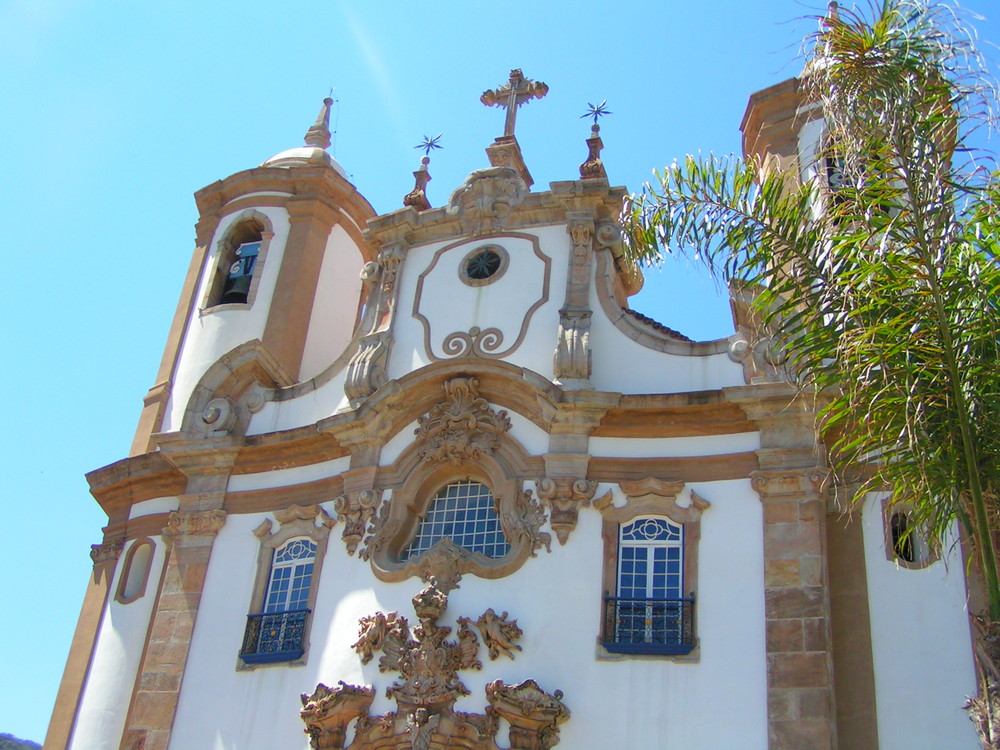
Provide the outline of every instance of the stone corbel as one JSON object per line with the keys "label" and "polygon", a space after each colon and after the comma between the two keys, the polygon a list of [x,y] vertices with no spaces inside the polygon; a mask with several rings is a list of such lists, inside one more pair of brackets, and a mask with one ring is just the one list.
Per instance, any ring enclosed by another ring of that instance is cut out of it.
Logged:
{"label": "stone corbel", "polygon": [[379,254],[376,262],[367,264],[362,272],[362,280],[373,285],[363,323],[364,334],[360,338],[357,350],[351,358],[346,372],[345,392],[354,408],[358,406],[387,381],[387,365],[392,342],[392,327],[395,315],[398,269],[404,255],[404,247],[400,244],[386,249]]}
{"label": "stone corbel", "polygon": [[551,525],[561,545],[565,545],[570,532],[576,527],[580,507],[586,507],[593,497],[599,484],[595,481],[567,477],[543,478],[536,483],[536,490],[538,497],[545,501],[549,508]]}
{"label": "stone corbel", "polygon": [[125,541],[124,536],[119,536],[112,539],[107,540],[100,544],[91,545],[90,555],[95,568],[103,564],[117,561],[123,549]]}
{"label": "stone corbel", "polygon": [[823,497],[830,474],[829,469],[817,466],[800,469],[782,470],[761,470],[750,473],[751,484],[763,502],[807,499],[816,500]]}
{"label": "stone corbel", "polygon": [[224,525],[227,514],[224,510],[212,510],[201,512],[171,512],[168,517],[167,524],[162,533],[162,537],[166,546],[171,547],[178,537],[196,536],[215,537]]}
{"label": "stone corbel", "polygon": [[335,498],[333,506],[338,518],[345,526],[342,534],[342,538],[346,545],[349,555],[353,556],[359,544],[363,539],[376,510],[381,502],[382,493],[380,489],[366,489],[360,491],[348,492]]}

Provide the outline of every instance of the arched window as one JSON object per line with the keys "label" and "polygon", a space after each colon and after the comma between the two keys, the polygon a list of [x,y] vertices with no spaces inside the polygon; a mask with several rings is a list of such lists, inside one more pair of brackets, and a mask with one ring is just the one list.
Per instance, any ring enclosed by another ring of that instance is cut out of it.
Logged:
{"label": "arched window", "polygon": [[920,569],[937,562],[938,556],[924,526],[918,523],[914,523],[912,511],[907,505],[891,505],[884,503],[883,513],[885,532],[885,546],[887,559],[901,568],[910,569]]}
{"label": "arched window", "polygon": [[248,665],[301,660],[306,653],[311,612],[330,528],[334,523],[320,506],[294,506],[274,512],[274,519],[282,525],[276,532],[271,519],[265,519],[254,532],[261,541],[257,576],[240,653],[241,660]]}
{"label": "arched window", "polygon": [[144,594],[151,568],[154,545],[149,538],[135,540],[125,557],[124,563],[115,598],[119,603],[127,604],[141,598]]}
{"label": "arched window", "polygon": [[493,494],[487,486],[477,481],[465,480],[448,484],[436,494],[426,514],[421,520],[415,536],[400,555],[400,560],[404,562],[428,550],[446,537],[459,546],[494,559],[505,557],[510,550],[510,545],[501,527]]}
{"label": "arched window", "polygon": [[213,276],[208,290],[205,307],[234,304],[248,304],[252,302],[255,288],[254,280],[259,274],[271,233],[268,229],[266,217],[258,212],[251,212],[232,225],[220,242]]}
{"label": "arched window", "polygon": [[609,650],[620,649],[627,652],[686,653],[691,650],[691,600],[684,597],[684,527],[662,517],[641,517],[619,527],[619,550],[616,581],[616,596],[609,600],[609,614],[612,626]]}
{"label": "arched window", "polygon": [[297,538],[289,541],[281,547],[275,550],[264,605],[264,613],[292,612],[306,609],[316,556],[316,544],[309,539]]}
{"label": "arched window", "polygon": [[683,483],[648,478],[640,481],[623,481],[618,484],[628,502],[615,508],[611,492],[593,503],[603,516],[602,533],[604,544],[604,601],[601,647],[609,654],[659,655],[689,661],[698,660],[695,613],[698,572],[698,552],[702,513],[710,508],[710,503],[692,489],[686,492],[690,499],[681,506],[677,498],[687,490]]}

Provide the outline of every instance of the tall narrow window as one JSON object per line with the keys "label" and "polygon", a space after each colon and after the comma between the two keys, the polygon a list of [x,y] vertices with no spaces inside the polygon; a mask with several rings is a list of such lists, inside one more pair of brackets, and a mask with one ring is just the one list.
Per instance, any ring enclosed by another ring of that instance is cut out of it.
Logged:
{"label": "tall narrow window", "polygon": [[510,545],[501,527],[493,494],[487,486],[479,482],[466,480],[450,483],[437,493],[426,515],[421,521],[415,536],[399,557],[404,562],[428,550],[446,537],[459,546],[495,559],[504,557],[510,550]]}
{"label": "tall narrow window", "polygon": [[256,663],[296,660],[303,655],[306,618],[311,610],[307,608],[316,559],[317,543],[307,538],[294,538],[274,550],[271,568],[264,600],[263,613],[249,615],[241,656],[245,662]]}
{"label": "tall narrow window", "polygon": [[684,527],[663,517],[641,517],[619,527],[616,595],[607,597],[605,647],[611,652],[634,653],[685,654],[693,649],[693,598],[684,597]]}

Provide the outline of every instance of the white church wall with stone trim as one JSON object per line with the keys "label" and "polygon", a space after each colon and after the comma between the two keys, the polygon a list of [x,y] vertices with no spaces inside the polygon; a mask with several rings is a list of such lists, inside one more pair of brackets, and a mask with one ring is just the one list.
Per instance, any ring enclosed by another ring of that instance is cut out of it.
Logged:
{"label": "white church wall with stone trim", "polygon": [[360,274],[364,263],[364,258],[352,239],[339,223],[332,228],[326,245],[307,334],[299,377],[299,381],[306,381],[320,374],[341,355],[351,339],[360,308],[361,290]]}
{"label": "white church wall with stone trim", "polygon": [[[111,594],[105,602],[100,627],[75,724],[71,750],[118,750],[143,650],[147,629],[156,601],[156,592],[164,562],[165,550],[162,539],[159,535],[151,537],[155,546],[144,596],[128,604],[121,604],[114,599],[124,568],[122,564],[118,565],[110,587]],[[132,541],[124,547],[119,557],[119,564],[124,561]]]}
{"label": "white church wall with stone trim", "polygon": [[862,519],[868,584],[879,735],[882,750],[938,750],[945,748],[976,750],[981,745],[958,697],[975,695],[977,687],[973,662],[961,547],[955,534],[951,534],[941,559],[921,569],[905,569],[886,557],[881,493],[870,493],[864,504]]}

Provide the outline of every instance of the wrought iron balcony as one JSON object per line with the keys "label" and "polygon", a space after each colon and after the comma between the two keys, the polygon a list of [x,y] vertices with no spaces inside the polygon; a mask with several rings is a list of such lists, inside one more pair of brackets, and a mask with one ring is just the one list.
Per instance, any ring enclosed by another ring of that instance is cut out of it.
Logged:
{"label": "wrought iron balcony", "polygon": [[672,655],[690,654],[694,647],[694,598],[664,599],[634,599],[605,596],[603,645],[607,651],[615,653]]}
{"label": "wrought iron balcony", "polygon": [[265,663],[296,660],[304,654],[305,623],[310,610],[302,609],[291,611],[248,615],[247,627],[240,655],[245,663]]}

